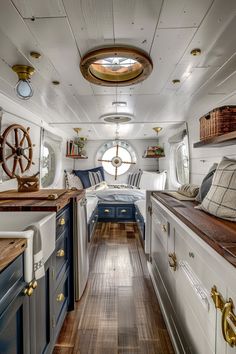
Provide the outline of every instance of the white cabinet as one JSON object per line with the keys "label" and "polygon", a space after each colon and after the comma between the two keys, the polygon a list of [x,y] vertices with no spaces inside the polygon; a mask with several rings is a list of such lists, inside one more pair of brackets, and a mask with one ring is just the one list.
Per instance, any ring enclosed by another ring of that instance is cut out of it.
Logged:
{"label": "white cabinet", "polygon": [[236,354],[236,346],[232,347],[225,342],[222,333],[222,311],[216,309],[215,304],[211,296],[211,289],[215,284],[225,302],[231,297],[236,305],[236,273],[235,268],[216,252],[205,242],[157,200],[151,196],[152,211],[151,216],[151,263],[149,267],[154,286],[162,308],[177,353],[216,354]]}

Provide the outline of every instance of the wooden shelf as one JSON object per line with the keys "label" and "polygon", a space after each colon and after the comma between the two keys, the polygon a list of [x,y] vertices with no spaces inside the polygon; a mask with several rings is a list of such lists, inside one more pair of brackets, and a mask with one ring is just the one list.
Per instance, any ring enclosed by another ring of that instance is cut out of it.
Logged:
{"label": "wooden shelf", "polygon": [[76,159],[88,159],[88,157],[79,155],[66,155],[66,157]]}
{"label": "wooden shelf", "polygon": [[154,156],[143,156],[143,158],[161,158],[166,156],[164,155],[158,155]]}
{"label": "wooden shelf", "polygon": [[219,145],[224,145],[224,146],[236,144],[236,131],[235,131],[215,137],[200,141],[193,144],[193,147],[196,148],[207,146],[212,147]]}

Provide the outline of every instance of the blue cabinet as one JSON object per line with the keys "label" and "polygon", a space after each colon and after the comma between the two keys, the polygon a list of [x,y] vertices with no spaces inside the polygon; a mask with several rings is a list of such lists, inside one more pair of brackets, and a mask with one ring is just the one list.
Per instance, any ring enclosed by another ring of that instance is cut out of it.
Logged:
{"label": "blue cabinet", "polygon": [[121,222],[134,221],[135,219],[134,209],[134,205],[132,204],[119,203],[115,204],[103,203],[102,204],[98,204],[98,215],[99,221],[105,222],[112,221]]}
{"label": "blue cabinet", "polygon": [[25,295],[23,291],[25,284],[23,280],[23,255],[21,255],[4,270],[0,273],[0,282],[3,286],[6,292],[0,301],[0,354],[28,354],[32,353],[30,349],[30,339],[29,316],[29,297]]}

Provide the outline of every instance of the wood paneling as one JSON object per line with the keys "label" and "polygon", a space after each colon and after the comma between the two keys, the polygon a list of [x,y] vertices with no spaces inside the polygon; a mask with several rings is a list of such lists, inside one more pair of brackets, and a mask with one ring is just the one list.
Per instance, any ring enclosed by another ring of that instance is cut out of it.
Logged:
{"label": "wood paneling", "polygon": [[94,240],[90,248],[90,274],[88,284],[85,292],[75,311],[69,313],[64,324],[53,354],[66,354],[70,353],[89,354],[167,354],[174,353],[148,272],[144,253],[139,241],[138,231],[135,223],[124,224],[112,223],[98,223],[95,233]]}

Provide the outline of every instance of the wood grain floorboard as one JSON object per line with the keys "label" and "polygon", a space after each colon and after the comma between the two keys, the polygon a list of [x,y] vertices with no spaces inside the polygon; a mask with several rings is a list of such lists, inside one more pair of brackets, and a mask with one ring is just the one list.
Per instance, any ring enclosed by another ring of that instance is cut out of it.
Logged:
{"label": "wood grain floorboard", "polygon": [[99,223],[96,228],[94,239],[90,247],[90,273],[87,288],[80,302],[76,304],[76,309],[68,314],[55,347],[53,354],[174,354],[170,339],[156,297],[148,272],[146,260],[139,238],[136,224],[130,223]]}

